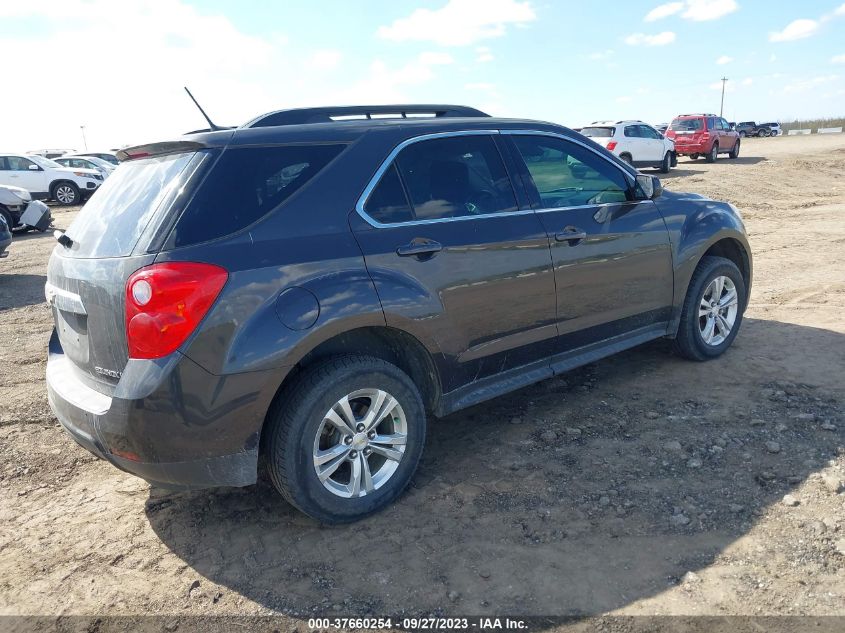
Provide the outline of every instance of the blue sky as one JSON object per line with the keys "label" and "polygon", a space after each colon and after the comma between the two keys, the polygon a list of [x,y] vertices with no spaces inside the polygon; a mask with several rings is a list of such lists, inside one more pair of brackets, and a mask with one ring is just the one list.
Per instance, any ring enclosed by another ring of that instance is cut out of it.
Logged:
{"label": "blue sky", "polygon": [[89,147],[108,147],[169,137],[204,123],[180,90],[187,83],[218,123],[239,124],[266,110],[309,105],[408,102],[447,102],[473,105],[496,115],[546,119],[572,126],[603,118],[638,118],[658,124],[681,112],[718,111],[722,76],[728,77],[724,116],[731,120],[786,120],[798,117],[845,115],[845,5],[842,1],[766,2],[762,0],[717,0],[556,2],[525,0],[340,1],[284,2],[205,0],[4,0],[0,5],[0,46],[5,58],[22,60],[17,68],[6,65],[13,78],[0,102],[0,150],[24,150],[46,147],[82,147],[80,125],[85,125]]}

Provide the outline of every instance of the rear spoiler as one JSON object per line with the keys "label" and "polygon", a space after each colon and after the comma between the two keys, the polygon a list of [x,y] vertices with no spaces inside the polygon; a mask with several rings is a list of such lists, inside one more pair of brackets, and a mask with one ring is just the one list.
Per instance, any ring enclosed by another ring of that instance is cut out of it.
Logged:
{"label": "rear spoiler", "polygon": [[197,151],[206,147],[203,143],[195,141],[179,140],[146,144],[124,148],[116,152],[117,157],[120,162],[143,158],[178,153],[192,152]]}

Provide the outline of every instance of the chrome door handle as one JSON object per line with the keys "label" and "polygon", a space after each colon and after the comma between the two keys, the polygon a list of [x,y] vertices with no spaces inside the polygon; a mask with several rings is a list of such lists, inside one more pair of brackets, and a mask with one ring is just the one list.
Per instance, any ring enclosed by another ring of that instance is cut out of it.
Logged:
{"label": "chrome door handle", "polygon": [[396,249],[396,253],[401,257],[417,257],[432,256],[441,251],[443,247],[440,243],[432,240],[414,240],[408,244],[401,246]]}
{"label": "chrome door handle", "polygon": [[574,246],[586,239],[587,233],[575,227],[566,227],[563,231],[555,234],[555,240],[559,242],[567,241],[570,246]]}

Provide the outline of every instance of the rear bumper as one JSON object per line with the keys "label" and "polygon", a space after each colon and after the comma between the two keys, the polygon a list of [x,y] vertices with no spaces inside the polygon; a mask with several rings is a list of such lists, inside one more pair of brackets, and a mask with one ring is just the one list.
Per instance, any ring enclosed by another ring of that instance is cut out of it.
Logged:
{"label": "rear bumper", "polygon": [[254,387],[269,377],[249,373],[243,380],[237,376],[221,377],[211,375],[178,352],[162,361],[131,361],[110,397],[80,379],[74,366],[64,354],[55,331],[51,339],[47,370],[48,402],[62,426],[74,440],[91,453],[123,470],[164,488],[181,489],[250,485],[256,481],[260,431],[270,399]]}
{"label": "rear bumper", "polygon": [[707,145],[700,143],[692,143],[680,145],[679,146],[676,141],[675,148],[676,155],[705,154],[709,151]]}

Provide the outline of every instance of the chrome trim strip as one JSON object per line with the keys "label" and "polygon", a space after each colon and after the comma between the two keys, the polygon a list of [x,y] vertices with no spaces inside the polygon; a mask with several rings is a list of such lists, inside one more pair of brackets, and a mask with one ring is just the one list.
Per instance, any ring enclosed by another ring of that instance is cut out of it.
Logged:
{"label": "chrome trim strip", "polygon": [[57,287],[49,282],[45,282],[45,299],[50,306],[55,305],[58,309],[81,315],[88,315],[80,296],[69,291]]}
{"label": "chrome trim strip", "polygon": [[471,130],[443,132],[423,135],[407,139],[395,147],[381,164],[357,201],[355,208],[357,213],[369,224],[375,228],[387,228],[459,221],[504,216],[525,215],[525,214],[599,207],[622,204],[633,204],[643,202],[650,202],[650,200],[637,200],[624,203],[604,203],[596,205],[579,205],[568,207],[533,209],[454,217],[417,220],[387,224],[381,223],[369,216],[364,210],[366,202],[386,170],[390,167],[399,152],[411,144],[427,140],[460,136],[491,135],[501,134],[546,136],[564,140],[580,146],[606,161],[624,175],[630,186],[635,186],[635,179],[611,159],[598,153],[591,147],[582,142],[562,134],[548,131],[525,129],[509,129],[505,130]]}

